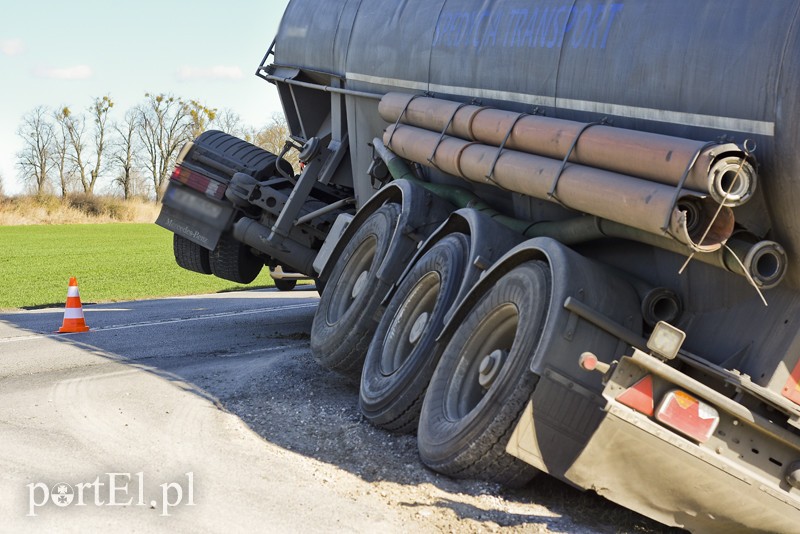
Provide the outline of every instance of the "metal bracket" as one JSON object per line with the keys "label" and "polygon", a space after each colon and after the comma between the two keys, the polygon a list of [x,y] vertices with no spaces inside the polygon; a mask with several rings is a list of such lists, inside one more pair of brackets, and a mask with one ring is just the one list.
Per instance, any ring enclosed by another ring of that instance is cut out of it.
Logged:
{"label": "metal bracket", "polygon": [[271,230],[269,238],[273,245],[282,238],[288,237],[293,225],[308,197],[321,175],[326,165],[335,154],[327,150],[308,163],[298,179],[288,198],[286,203]]}
{"label": "metal bracket", "polygon": [[603,125],[607,125],[607,116],[600,120],[600,121],[584,124],[578,132],[562,162],[558,172],[555,177],[547,196],[552,200],[565,207],[568,207],[558,199],[557,192],[557,188],[560,180],[565,170],[570,158],[583,134],[589,129],[594,126]]}
{"label": "metal bracket", "polygon": [[494,174],[496,166],[514,129],[522,118],[530,115],[526,113],[520,113],[515,119],[505,136],[503,141],[499,147],[497,153],[491,166],[488,175],[485,176],[486,179],[498,185],[494,178]]}
{"label": "metal bracket", "polygon": [[667,234],[669,234],[669,229],[673,211],[676,207],[681,193],[690,173],[696,164],[701,154],[707,149],[717,144],[715,141],[709,141],[697,150],[694,156],[688,165],[676,187],[674,196],[671,204],[671,208],[667,212],[664,224],[661,229]]}
{"label": "metal bracket", "polygon": [[454,110],[450,118],[440,134],[439,138],[435,144],[430,157],[426,159],[431,165],[438,169],[435,162],[435,156],[436,152],[444,139],[447,131],[452,124],[458,111],[471,104],[466,103],[462,103]]}
{"label": "metal bracket", "polygon": [[403,118],[406,114],[412,102],[416,99],[421,97],[425,97],[429,96],[428,92],[423,94],[417,94],[413,95],[408,101],[399,115],[394,125],[394,129],[393,129],[388,141],[386,144],[387,147],[391,148],[393,137]]}

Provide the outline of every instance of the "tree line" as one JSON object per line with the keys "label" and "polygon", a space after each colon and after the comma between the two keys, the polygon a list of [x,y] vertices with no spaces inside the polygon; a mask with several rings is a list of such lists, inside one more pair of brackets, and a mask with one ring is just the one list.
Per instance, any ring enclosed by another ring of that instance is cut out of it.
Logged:
{"label": "tree line", "polygon": [[[270,123],[258,128],[245,124],[239,115],[229,109],[218,110],[207,106],[196,100],[188,100],[169,94],[147,94],[139,104],[127,110],[120,120],[110,120],[114,102],[109,95],[94,98],[86,110],[77,111],[67,106],[56,108],[38,106],[24,115],[17,131],[23,142],[22,148],[16,155],[16,164],[20,177],[31,192],[37,195],[58,194],[65,197],[74,192],[93,195],[100,184],[109,185],[126,199],[141,197],[160,199],[175,164],[175,160],[184,144],[208,129],[217,129],[247,140],[273,153],[279,154],[290,133],[282,116],[274,115]],[[2,177],[0,177],[0,194],[2,194]]]}

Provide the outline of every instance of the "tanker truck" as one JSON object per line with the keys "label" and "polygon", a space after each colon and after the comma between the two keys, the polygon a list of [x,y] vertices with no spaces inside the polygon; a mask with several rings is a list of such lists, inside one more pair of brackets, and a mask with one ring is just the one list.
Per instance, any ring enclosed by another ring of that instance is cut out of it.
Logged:
{"label": "tanker truck", "polygon": [[[541,471],[666,524],[703,532],[759,531],[798,532],[800,519],[800,216],[800,3],[786,0],[631,1],[621,0],[292,0],[256,74],[277,88],[291,133],[281,154],[273,154],[219,131],[205,132],[182,150],[165,195],[158,223],[174,233],[175,261],[186,269],[249,284],[264,266],[316,279],[321,295],[309,339],[314,359],[346,380],[359,380],[359,408],[371,423],[394,433],[416,433],[421,462],[444,475],[522,486]],[[296,173],[283,157],[297,150],[303,169]]]}

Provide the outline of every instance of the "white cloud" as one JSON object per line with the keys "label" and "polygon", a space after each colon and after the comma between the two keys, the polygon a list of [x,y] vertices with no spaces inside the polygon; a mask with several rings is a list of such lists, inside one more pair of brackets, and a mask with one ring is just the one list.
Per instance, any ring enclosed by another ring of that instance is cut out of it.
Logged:
{"label": "white cloud", "polygon": [[216,65],[216,66],[200,68],[197,67],[183,66],[179,68],[177,73],[178,79],[182,81],[195,80],[237,80],[243,78],[242,70],[237,66],[232,66]]}
{"label": "white cloud", "polygon": [[0,41],[0,50],[4,55],[9,56],[15,56],[21,54],[25,49],[23,41],[20,39],[7,39]]}
{"label": "white cloud", "polygon": [[36,76],[43,78],[62,80],[85,80],[90,78],[94,75],[92,69],[87,65],[75,65],[77,66],[58,68],[40,68],[35,71]]}

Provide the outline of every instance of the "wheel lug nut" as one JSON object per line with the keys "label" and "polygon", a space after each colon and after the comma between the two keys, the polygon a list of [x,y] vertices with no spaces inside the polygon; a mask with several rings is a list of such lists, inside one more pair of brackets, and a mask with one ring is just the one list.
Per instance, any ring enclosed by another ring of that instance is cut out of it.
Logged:
{"label": "wheel lug nut", "polygon": [[479,367],[479,375],[478,379],[479,383],[483,388],[488,389],[492,386],[500,371],[506,358],[507,354],[505,351],[499,349],[494,351],[483,359]]}
{"label": "wheel lug nut", "polygon": [[367,283],[368,271],[363,271],[359,276],[356,281],[353,287],[351,295],[354,300],[363,290]]}
{"label": "wheel lug nut", "polygon": [[409,335],[409,341],[412,345],[418,342],[422,336],[428,323],[430,317],[428,312],[423,312],[415,321],[412,327],[411,331]]}

